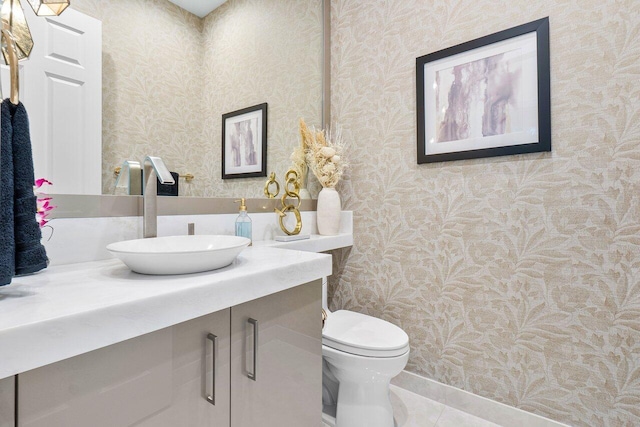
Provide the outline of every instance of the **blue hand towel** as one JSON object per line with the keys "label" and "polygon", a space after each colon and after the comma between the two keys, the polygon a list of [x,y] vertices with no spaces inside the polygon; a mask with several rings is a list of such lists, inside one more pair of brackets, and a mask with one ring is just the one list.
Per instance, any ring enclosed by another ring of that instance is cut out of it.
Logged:
{"label": "blue hand towel", "polygon": [[33,189],[34,181],[34,172],[28,116],[23,104],[14,105],[9,102],[5,101],[9,105],[12,115],[12,142],[14,195],[13,200],[15,252],[15,274],[20,275],[34,273],[47,267],[48,263],[45,249],[41,242],[41,232],[36,218],[37,204]]}
{"label": "blue hand towel", "polygon": [[12,144],[12,122],[9,102],[6,101],[1,103],[1,119],[0,162],[0,286],[10,284],[15,271],[15,252],[14,229],[13,204],[13,167]]}

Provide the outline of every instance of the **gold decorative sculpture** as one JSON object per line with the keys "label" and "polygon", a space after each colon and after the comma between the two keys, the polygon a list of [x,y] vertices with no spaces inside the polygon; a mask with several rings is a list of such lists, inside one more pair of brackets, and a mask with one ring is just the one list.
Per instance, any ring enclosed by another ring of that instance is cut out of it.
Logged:
{"label": "gold decorative sculpture", "polygon": [[[299,209],[301,199],[299,194],[300,190],[300,184],[298,172],[292,169],[286,173],[286,183],[284,189],[284,193],[281,199],[282,209],[275,209],[275,211],[279,216],[279,223],[281,228],[286,234],[290,236],[299,234],[302,228],[302,224],[301,215]],[[284,223],[284,219],[287,215],[287,212],[293,212],[296,218],[296,225],[294,230],[289,230]],[[297,203],[295,206],[292,204],[287,204],[287,198],[297,199]]]}
{"label": "gold decorative sculpture", "polygon": [[61,14],[70,4],[70,0],[28,0],[28,2],[31,6],[35,13],[39,16],[57,16]]}
{"label": "gold decorative sculpture", "polygon": [[[276,175],[273,171],[270,175],[269,180],[267,180],[264,189],[264,194],[270,199],[272,199],[276,197],[279,193],[280,189],[280,185],[276,179]],[[275,185],[276,189],[275,193],[271,193],[270,188],[271,185]]]}

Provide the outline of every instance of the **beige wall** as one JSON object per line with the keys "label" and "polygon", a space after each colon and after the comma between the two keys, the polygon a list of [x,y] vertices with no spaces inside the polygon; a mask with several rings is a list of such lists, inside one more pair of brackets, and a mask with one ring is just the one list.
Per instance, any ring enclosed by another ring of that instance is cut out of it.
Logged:
{"label": "beige wall", "polygon": [[[337,273],[332,280],[332,308],[346,308],[378,316],[401,326],[410,336],[412,351],[407,369],[444,383],[560,421],[581,426],[640,426],[640,139],[640,2],[633,0],[500,0],[412,1],[403,0],[332,0],[332,119],[342,125],[350,142],[351,176],[339,187],[346,208],[354,210],[355,247],[336,254]],[[503,157],[417,166],[416,160],[415,57],[546,16],[550,16],[553,153]]]}
{"label": "beige wall", "polygon": [[321,118],[322,0],[231,0],[202,20],[165,0],[74,0],[71,7],[103,21],[103,194],[113,194],[115,182],[112,170],[126,159],[139,160],[150,154],[162,157],[172,171],[194,174],[196,179],[190,183],[180,179],[180,194],[188,196],[227,197],[263,197],[264,178],[223,181],[221,177],[221,116],[225,113],[268,101],[268,172],[277,171],[281,181],[290,164],[289,156],[297,141],[297,118],[302,117],[319,126]]}

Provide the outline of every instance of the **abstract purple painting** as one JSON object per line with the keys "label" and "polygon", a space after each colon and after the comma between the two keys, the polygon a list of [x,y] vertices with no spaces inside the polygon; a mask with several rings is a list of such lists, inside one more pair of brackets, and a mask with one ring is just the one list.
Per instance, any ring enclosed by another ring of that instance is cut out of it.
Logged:
{"label": "abstract purple painting", "polygon": [[436,99],[437,129],[436,142],[443,142],[467,139],[472,136],[479,137],[506,134],[518,129],[521,124],[518,97],[520,91],[518,86],[521,81],[522,69],[518,51],[514,51],[491,56],[436,72]]}
{"label": "abstract purple painting", "polygon": [[418,131],[418,163],[424,163],[545,151],[550,151],[550,106],[548,22],[547,18],[420,57],[416,59]]}
{"label": "abstract purple painting", "polygon": [[266,176],[267,148],[267,103],[256,105],[222,115],[222,179],[258,177]]}

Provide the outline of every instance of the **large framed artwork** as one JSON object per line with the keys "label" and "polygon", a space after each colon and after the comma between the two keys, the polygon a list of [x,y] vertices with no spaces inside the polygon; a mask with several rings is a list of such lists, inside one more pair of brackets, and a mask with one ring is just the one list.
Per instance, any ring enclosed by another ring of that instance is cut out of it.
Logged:
{"label": "large framed artwork", "polygon": [[545,18],[416,58],[417,122],[417,164],[526,153],[551,151],[550,74],[549,47],[549,19]]}
{"label": "large framed artwork", "polygon": [[266,177],[267,147],[267,103],[257,105],[228,113],[222,115],[222,179],[257,177]]}

